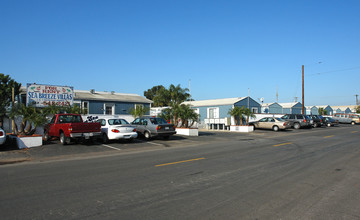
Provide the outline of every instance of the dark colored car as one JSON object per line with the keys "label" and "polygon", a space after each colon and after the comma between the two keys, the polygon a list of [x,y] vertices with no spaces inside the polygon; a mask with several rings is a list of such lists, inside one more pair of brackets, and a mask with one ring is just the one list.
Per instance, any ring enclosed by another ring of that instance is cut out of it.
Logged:
{"label": "dark colored car", "polygon": [[285,120],[290,122],[292,127],[296,129],[303,128],[301,127],[306,127],[311,128],[311,119],[305,115],[299,114],[287,114],[281,117],[281,118]]}
{"label": "dark colored car", "polygon": [[311,126],[315,127],[313,128],[320,127],[323,125],[322,120],[322,118],[320,116],[316,115],[310,115],[310,116],[313,121],[313,125]]}
{"label": "dark colored car", "polygon": [[339,124],[340,123],[336,120],[330,117],[322,117],[323,123],[324,125],[329,127],[334,126],[338,126]]}
{"label": "dark colored car", "polygon": [[176,134],[175,128],[173,124],[170,124],[166,122],[167,121],[162,118],[157,117],[143,116],[145,117],[136,118],[131,124],[136,127],[136,132],[137,130],[138,134],[142,135],[147,139],[149,139],[153,137],[160,136],[164,138],[164,139],[168,139],[171,135]]}

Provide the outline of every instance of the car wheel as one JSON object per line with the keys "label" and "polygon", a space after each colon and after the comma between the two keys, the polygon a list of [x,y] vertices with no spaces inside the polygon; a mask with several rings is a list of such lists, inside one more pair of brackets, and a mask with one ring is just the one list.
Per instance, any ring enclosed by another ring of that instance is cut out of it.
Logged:
{"label": "car wheel", "polygon": [[65,136],[65,135],[62,131],[60,134],[60,140],[61,144],[65,145],[70,144],[70,138]]}
{"label": "car wheel", "polygon": [[355,125],[355,122],[353,121],[352,120],[351,125]]}
{"label": "car wheel", "polygon": [[295,129],[299,129],[300,128],[300,124],[299,123],[295,123],[294,126]]}
{"label": "car wheel", "polygon": [[277,132],[278,130],[279,132],[279,127],[277,126],[273,126],[273,131]]}
{"label": "car wheel", "polygon": [[45,131],[43,135],[43,140],[44,142],[48,142],[50,138],[48,132],[49,131]]}
{"label": "car wheel", "polygon": [[109,141],[108,137],[106,133],[103,133],[102,138],[102,142],[104,143],[108,143]]}
{"label": "car wheel", "polygon": [[151,138],[151,136],[149,132],[147,131],[145,131],[144,134],[145,139],[147,139],[147,140]]}

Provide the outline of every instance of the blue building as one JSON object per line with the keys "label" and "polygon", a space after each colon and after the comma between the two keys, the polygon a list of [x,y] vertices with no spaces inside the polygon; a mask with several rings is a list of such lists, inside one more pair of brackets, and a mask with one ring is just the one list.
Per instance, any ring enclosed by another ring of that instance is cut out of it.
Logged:
{"label": "blue building", "polygon": [[315,106],[306,106],[306,115],[318,115],[319,113],[318,112],[318,108]]}
{"label": "blue building", "polygon": [[261,105],[261,113],[272,114],[282,114],[283,112],[283,107],[279,104],[275,102],[273,103],[265,103]]}
{"label": "blue building", "polygon": [[315,106],[319,109],[318,110],[321,108],[325,110],[326,110],[326,114],[329,115],[333,115],[334,111],[333,108],[328,105],[321,105],[319,106]]}
{"label": "blue building", "polygon": [[332,106],[332,107],[334,111],[334,113],[350,113],[352,112],[350,108],[347,106]]}
{"label": "blue building", "polygon": [[219,125],[220,128],[224,126],[230,125],[230,120],[231,116],[228,114],[229,110],[235,107],[235,106],[248,108],[254,113],[259,113],[261,109],[260,104],[250,97],[241,97],[237,98],[213,99],[212,100],[190,101],[185,102],[182,104],[187,104],[194,108],[197,113],[200,114],[200,121],[199,126],[204,125],[209,123]]}
{"label": "blue building", "polygon": [[279,103],[283,108],[283,112],[281,113],[286,114],[302,114],[302,104],[299,102],[294,102],[292,103]]}
{"label": "blue building", "polygon": [[88,115],[101,116],[124,116],[130,120],[133,118],[130,114],[131,109],[135,108],[139,105],[143,105],[145,107],[150,108],[153,101],[139,95],[135,94],[129,94],[110,92],[98,92],[94,90],[86,91],[78,90],[74,90],[74,105],[80,106]]}

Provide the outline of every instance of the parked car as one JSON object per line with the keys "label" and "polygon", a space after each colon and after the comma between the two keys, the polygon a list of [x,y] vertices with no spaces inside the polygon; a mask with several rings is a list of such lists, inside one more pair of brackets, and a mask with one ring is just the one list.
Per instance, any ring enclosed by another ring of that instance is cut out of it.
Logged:
{"label": "parked car", "polygon": [[338,121],[330,117],[322,117],[323,123],[324,125],[329,127],[332,126],[336,126],[340,123]]}
{"label": "parked car", "polygon": [[274,117],[266,117],[256,121],[248,124],[254,126],[254,128],[268,129],[272,129],[274,131],[284,130],[290,128],[291,128],[291,124],[283,119]]}
{"label": "parked car", "polygon": [[352,125],[359,124],[360,122],[360,116],[356,114],[354,114],[348,113],[350,114],[344,113],[336,113],[333,115],[333,119],[338,120],[340,124],[341,123],[345,123],[352,124]]}
{"label": "parked car", "polygon": [[170,124],[166,122],[167,121],[162,118],[157,117],[143,116],[145,117],[136,118],[131,124],[135,126],[136,126],[136,130],[138,134],[142,135],[147,139],[149,139],[153,137],[160,136],[164,138],[164,139],[168,139],[171,135],[176,134],[175,128],[173,124]]}
{"label": "parked car", "polygon": [[1,127],[0,129],[0,145],[4,144],[6,141],[6,133]]}
{"label": "parked car", "polygon": [[92,122],[83,122],[82,118],[80,114],[56,114],[47,125],[44,126],[44,134],[43,138],[45,142],[46,141],[53,137],[57,137],[60,138],[60,142],[64,145],[69,144],[72,139],[89,139],[91,140],[96,138],[101,135],[101,127],[100,123]]}
{"label": "parked car", "polygon": [[116,140],[125,139],[131,141],[136,138],[137,138],[138,134],[137,134],[135,126],[130,125],[125,119],[117,118],[113,118],[111,119],[100,119],[96,120],[101,124],[101,136],[104,143],[106,143],[110,140]]}
{"label": "parked car", "polygon": [[292,127],[296,129],[303,128],[301,127],[306,127],[311,128],[311,123],[309,118],[304,115],[300,114],[287,114],[281,117],[281,118],[285,120],[290,122]]}
{"label": "parked car", "polygon": [[321,127],[323,125],[322,120],[322,118],[320,116],[316,115],[310,115],[311,119],[313,120],[313,124],[312,125],[314,128],[319,127]]}

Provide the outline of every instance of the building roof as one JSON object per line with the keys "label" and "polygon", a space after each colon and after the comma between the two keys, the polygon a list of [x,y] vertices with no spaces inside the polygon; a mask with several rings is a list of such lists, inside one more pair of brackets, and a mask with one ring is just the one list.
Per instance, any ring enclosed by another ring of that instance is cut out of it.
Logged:
{"label": "building roof", "polygon": [[341,109],[339,110],[344,111],[348,108],[351,110],[354,108],[351,106],[331,106],[333,110],[334,108],[334,110]]}
{"label": "building roof", "polygon": [[[269,107],[271,105],[275,104],[279,105],[279,103],[275,102],[271,102],[273,103],[263,103],[262,102],[261,107]],[[281,105],[280,104],[280,106],[281,106]]]}
{"label": "building roof", "polygon": [[122,102],[141,103],[152,103],[154,102],[142,96],[135,94],[127,94],[123,93],[107,92],[90,91],[80,90],[74,90],[74,100],[91,100],[112,101]]}
{"label": "building roof", "polygon": [[319,108],[323,108],[324,109],[328,107],[333,108],[329,105],[316,105],[315,107]]}
{"label": "building roof", "polygon": [[234,98],[216,99],[207,100],[193,101],[188,101],[181,103],[184,104],[185,104],[197,107],[206,106],[210,106],[227,105],[232,105],[242,100],[248,98],[246,97],[237,97],[239,98]]}
{"label": "building roof", "polygon": [[300,102],[292,102],[290,103],[277,103],[279,104],[284,108],[291,108],[298,104],[302,105],[301,104]]}

